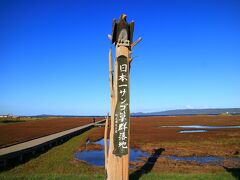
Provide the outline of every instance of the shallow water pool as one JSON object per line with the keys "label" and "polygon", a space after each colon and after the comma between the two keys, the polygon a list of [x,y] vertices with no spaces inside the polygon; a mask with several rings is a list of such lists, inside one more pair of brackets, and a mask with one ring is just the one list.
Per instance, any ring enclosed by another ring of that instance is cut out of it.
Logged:
{"label": "shallow water pool", "polygon": [[[105,162],[104,157],[104,148],[103,149],[103,150],[92,150],[86,151],[76,152],[74,156],[76,159],[84,161],[91,165],[100,166],[104,166]],[[149,153],[141,151],[143,150],[137,149],[136,149],[130,148],[130,161],[138,161],[139,158],[144,157],[148,157],[150,156]],[[99,144],[103,146],[104,147],[104,141],[103,139],[100,140],[93,143],[95,144]],[[86,146],[91,142],[87,141]],[[109,145],[109,141],[108,139],[108,143]]]}
{"label": "shallow water pool", "polygon": [[196,133],[209,132],[206,130],[180,130],[182,131],[178,131],[178,133]]}
{"label": "shallow water pool", "polygon": [[[136,149],[130,148],[130,161],[140,161],[139,159],[143,157],[144,158],[146,159],[146,163],[147,163],[151,164],[156,162],[157,158],[166,158],[172,160],[190,162],[195,162],[201,164],[210,164],[223,165],[223,164],[225,160],[233,162],[238,163],[240,164],[240,157],[227,157],[227,158],[215,156],[188,156],[184,157],[172,155],[161,155],[161,153],[160,152],[154,155],[155,154],[152,155],[146,152],[144,152],[140,149]],[[85,151],[80,151],[75,153],[74,156],[77,160],[85,161],[87,163],[91,165],[100,166],[104,166],[105,162],[104,157],[104,150],[87,150]],[[103,149],[104,149],[104,140],[102,139],[100,140],[92,143],[102,145]],[[87,141],[86,146],[91,142]]]}
{"label": "shallow water pool", "polygon": [[184,157],[176,156],[167,156],[165,157],[172,160],[181,161],[192,161],[196,162],[200,164],[212,164],[223,165],[225,159],[226,160],[234,162],[240,162],[240,157],[230,157],[226,158],[217,156],[188,156]]}
{"label": "shallow water pool", "polygon": [[160,127],[169,128],[184,128],[199,129],[237,129],[235,128],[240,129],[240,126],[210,126],[194,125],[185,125],[183,126],[162,126]]}

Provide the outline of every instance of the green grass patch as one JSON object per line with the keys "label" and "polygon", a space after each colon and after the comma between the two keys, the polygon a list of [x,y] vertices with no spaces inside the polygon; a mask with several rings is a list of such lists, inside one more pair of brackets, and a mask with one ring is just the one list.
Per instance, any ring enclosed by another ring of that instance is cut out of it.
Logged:
{"label": "green grass patch", "polygon": [[[160,179],[167,180],[187,180],[191,179],[198,180],[204,180],[208,179],[215,180],[234,180],[238,179],[234,177],[231,174],[227,173],[215,173],[195,174],[188,174],[160,173],[150,173],[144,175],[139,178],[141,180],[156,180]],[[106,177],[102,174],[91,174],[93,175],[79,174],[37,174],[33,175],[0,175],[0,179],[3,180],[40,180],[38,179],[45,180],[63,180],[67,179],[76,180],[82,179],[80,180],[102,180]],[[135,178],[130,178],[130,180],[135,180]]]}
{"label": "green grass patch", "polygon": [[37,174],[38,175],[52,175],[53,177],[56,175],[62,175],[64,176],[69,174],[78,176],[83,174],[88,175],[92,174],[94,171],[94,174],[104,174],[104,169],[97,167],[92,167],[84,163],[74,160],[74,154],[81,143],[85,143],[87,137],[89,133],[95,129],[93,129],[86,132],[79,136],[74,137],[68,141],[61,145],[55,147],[35,158],[25,163],[15,167],[7,171],[0,172],[0,179],[3,177],[15,177],[26,176],[33,177]]}
{"label": "green grass patch", "polygon": [[[88,180],[95,179],[105,179],[104,167],[94,167],[78,161],[74,159],[74,154],[77,150],[80,145],[86,142],[87,137],[95,130],[91,129],[81,135],[74,137],[68,141],[61,145],[55,147],[33,159],[23,164],[17,166],[11,169],[6,171],[0,172],[0,180],[39,180],[37,179],[49,180],[76,179]],[[226,180],[236,179],[230,173],[226,172],[220,172],[216,173],[183,174],[177,173],[151,173],[145,174],[139,178],[149,180],[154,179],[175,179],[180,180],[193,179],[202,180],[209,179],[213,180],[217,179]]]}
{"label": "green grass patch", "polygon": [[104,178],[104,176],[100,174],[85,175],[67,174],[61,174],[63,175],[57,174],[36,174],[34,175],[3,175],[1,176],[0,174],[0,180],[67,180],[65,179],[74,180],[103,180]]}
{"label": "green grass patch", "polygon": [[187,180],[191,179],[198,180],[204,180],[208,179],[215,180],[235,180],[237,179],[230,174],[231,173],[224,172],[222,173],[213,173],[195,174],[184,174],[166,173],[161,173],[163,174],[157,173],[150,173],[142,176],[140,179],[145,180],[155,180],[159,179],[168,180]]}

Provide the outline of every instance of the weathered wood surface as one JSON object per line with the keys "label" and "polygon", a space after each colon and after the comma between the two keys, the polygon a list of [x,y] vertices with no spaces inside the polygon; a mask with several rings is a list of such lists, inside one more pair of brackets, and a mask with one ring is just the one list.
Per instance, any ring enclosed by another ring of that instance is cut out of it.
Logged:
{"label": "weathered wood surface", "polygon": [[108,130],[108,126],[109,114],[107,114],[105,126],[104,137],[104,145],[105,159],[105,167],[106,171],[107,171],[106,167],[107,169],[108,157],[108,149],[107,136],[108,138],[107,134]]}
{"label": "weathered wood surface", "polygon": [[[134,24],[133,20],[130,24],[127,23],[125,14],[122,14],[117,22],[114,18],[113,23],[112,35],[108,36],[112,43],[116,48],[116,54],[114,68],[114,74],[113,76],[112,63],[112,50],[110,47],[109,54],[109,75],[111,106],[111,122],[109,150],[105,147],[105,168],[107,172],[107,180],[128,180],[129,176],[129,169],[130,129],[130,110],[129,108],[130,104],[129,100],[130,96],[129,94],[130,86],[130,79],[129,75],[130,71],[130,65],[132,60],[131,56],[132,52],[132,48],[138,44],[143,38],[138,38],[138,40],[133,43],[132,41],[134,28]],[[105,133],[104,138],[106,147],[107,131],[107,126],[105,126]],[[123,64],[127,67],[127,71],[121,69]],[[126,78],[127,83],[122,84]],[[119,73],[122,75],[118,77]],[[121,119],[120,121],[119,116]]]}
{"label": "weathered wood surface", "polygon": [[[111,95],[111,122],[110,137],[109,152],[107,160],[107,179],[110,180],[128,180],[129,172],[128,174],[129,168],[129,153],[120,157],[117,156],[112,153],[114,148],[114,143],[113,139],[114,133],[114,117],[115,109],[117,101],[117,86],[116,88],[117,83],[116,83],[118,76],[117,78],[118,70],[118,64],[117,60],[115,61],[114,82],[112,82],[112,75],[109,75]],[[123,56],[127,57],[128,61],[128,68],[129,68],[130,58],[129,48],[126,46],[122,45],[118,46],[117,44],[116,49],[116,59],[120,56],[124,55]],[[109,58],[109,73],[113,72],[112,71],[112,67],[111,63],[112,59],[110,56],[111,52],[111,50],[110,49]],[[129,141],[130,137],[130,132],[128,128],[128,141]],[[128,142],[128,146],[129,146],[129,142]],[[128,70],[129,73],[129,69]]]}

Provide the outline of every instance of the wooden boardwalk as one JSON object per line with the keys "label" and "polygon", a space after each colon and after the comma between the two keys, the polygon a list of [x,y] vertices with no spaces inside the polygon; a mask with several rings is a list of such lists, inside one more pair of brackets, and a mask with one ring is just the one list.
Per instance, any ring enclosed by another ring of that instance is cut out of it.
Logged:
{"label": "wooden boardwalk", "polygon": [[20,161],[23,157],[23,154],[33,151],[32,152],[40,148],[44,149],[45,146],[51,147],[54,143],[58,142],[62,142],[65,140],[69,139],[74,136],[79,134],[101,123],[105,123],[105,119],[104,119],[95,123],[91,123],[86,125],[74,128],[57,133],[46,136],[21,143],[4,148],[0,148],[0,166],[6,166],[7,160],[10,158],[19,157]]}

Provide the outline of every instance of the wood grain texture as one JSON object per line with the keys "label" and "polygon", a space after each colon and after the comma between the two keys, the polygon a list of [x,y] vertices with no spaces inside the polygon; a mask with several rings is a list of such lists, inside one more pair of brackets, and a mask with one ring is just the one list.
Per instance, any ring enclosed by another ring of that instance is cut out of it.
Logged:
{"label": "wood grain texture", "polygon": [[107,114],[105,125],[104,138],[104,144],[105,158],[105,168],[107,171],[106,167],[107,169],[108,159],[108,149],[107,138],[108,126],[109,114]]}
{"label": "wood grain texture", "polygon": [[[113,140],[114,128],[114,116],[117,99],[117,90],[116,83],[117,85],[118,63],[117,58],[122,55],[127,57],[128,61],[128,67],[129,69],[130,55],[129,47],[120,45],[119,47],[117,44],[116,49],[116,54],[114,77],[113,83],[112,84],[110,76],[109,76],[110,84],[110,90],[112,91],[111,96],[111,123],[110,136],[109,153],[108,155],[106,168],[107,170],[107,179],[110,180],[128,180],[129,176],[129,147],[128,150],[128,154],[121,157],[119,157],[113,154],[114,144]],[[111,59],[110,55],[112,56],[111,50],[110,49],[109,56],[109,75],[112,71],[112,64],[110,63],[110,59]],[[129,146],[130,132],[128,128],[128,148]],[[129,74],[129,70],[128,68],[128,72]]]}

